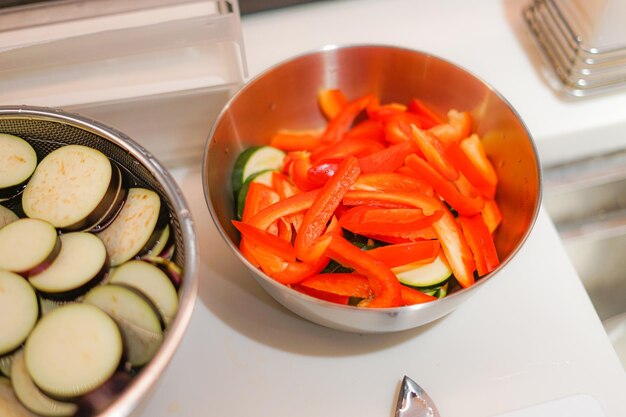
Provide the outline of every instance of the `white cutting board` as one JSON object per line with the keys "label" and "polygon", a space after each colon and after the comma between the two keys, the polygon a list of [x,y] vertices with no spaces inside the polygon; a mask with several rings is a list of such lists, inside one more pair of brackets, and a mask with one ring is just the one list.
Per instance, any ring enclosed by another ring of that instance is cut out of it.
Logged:
{"label": "white cutting board", "polygon": [[571,396],[515,411],[505,413],[492,417],[607,417],[604,413],[598,401],[589,395],[582,394],[580,395]]}

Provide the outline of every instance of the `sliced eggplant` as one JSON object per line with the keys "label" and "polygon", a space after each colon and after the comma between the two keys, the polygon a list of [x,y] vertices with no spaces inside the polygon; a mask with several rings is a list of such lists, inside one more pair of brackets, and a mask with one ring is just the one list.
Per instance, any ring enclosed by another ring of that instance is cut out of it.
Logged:
{"label": "sliced eggplant", "polygon": [[39,314],[39,309],[36,295],[34,291],[27,281],[22,277],[12,272],[0,270],[0,355],[4,355],[18,348],[26,339],[31,332],[37,321]]}
{"label": "sliced eggplant", "polygon": [[19,219],[19,217],[12,211],[6,207],[0,205],[0,228]]}
{"label": "sliced eggplant", "polygon": [[123,336],[126,358],[132,366],[137,367],[144,365],[155,355],[163,340],[163,331],[159,315],[154,305],[142,294],[131,287],[119,284],[108,284],[95,287],[85,295],[84,302],[96,306],[111,316],[119,326]]}
{"label": "sliced eggplant", "polygon": [[101,240],[93,234],[86,232],[72,232],[60,236],[61,244],[61,249],[55,260],[43,272],[29,276],[29,281],[33,287],[43,293],[46,297],[66,300],[73,299],[84,293],[102,280],[107,268],[107,256],[105,247]]}
{"label": "sliced eggplant", "polygon": [[0,373],[5,375],[10,378],[11,373],[11,369],[13,358],[15,354],[17,351],[12,352],[14,353],[7,354],[3,356],[0,356]]}
{"label": "sliced eggplant", "polygon": [[13,222],[0,229],[0,269],[12,271],[27,276],[38,273],[47,268],[60,252],[61,242],[55,228],[49,223],[43,220],[37,219],[24,218]]}
{"label": "sliced eggplant", "polygon": [[18,194],[23,190],[36,168],[37,164],[37,156],[35,151],[31,145],[23,139],[13,135],[0,133],[0,201],[11,198]]}
{"label": "sliced eggplant", "polygon": [[165,250],[166,246],[170,240],[170,228],[169,224],[166,224],[158,238],[155,244],[151,249],[146,252],[145,256],[158,256]]}
{"label": "sliced eggplant", "polygon": [[37,417],[32,413],[26,409],[16,397],[9,379],[0,376],[0,416],[7,417]]}
{"label": "sliced eggplant", "polygon": [[46,395],[36,386],[26,368],[23,351],[20,351],[14,356],[11,373],[11,382],[16,396],[25,407],[31,411],[40,415],[53,417],[57,416],[61,417],[74,415],[78,411],[78,407],[75,403],[58,401],[51,398]]}
{"label": "sliced eggplant", "polygon": [[123,350],[122,338],[116,323],[103,311],[91,305],[82,303],[75,303],[62,306],[43,317],[35,327],[25,343],[24,351],[26,367],[34,383],[46,394],[57,399],[78,397],[96,389],[108,380],[117,369],[121,361]]}
{"label": "sliced eggplant", "polygon": [[166,326],[171,322],[178,309],[178,295],[174,286],[167,275],[158,267],[150,263],[139,260],[131,260],[117,267],[112,273],[109,282],[113,284],[120,283],[128,285],[142,292],[157,308]]}
{"label": "sliced eggplant", "polygon": [[[126,201],[120,212],[112,223],[105,229],[96,235],[104,242],[112,266],[117,266],[136,256],[143,251],[153,247],[162,230],[158,230],[159,219],[162,218],[160,197],[153,191],[142,188],[130,188]],[[165,227],[165,222],[162,227]]]}
{"label": "sliced eggplant", "polygon": [[23,210],[28,217],[47,220],[56,227],[66,231],[88,230],[93,227],[110,208],[117,195],[122,177],[121,173],[102,152],[82,145],[68,145],[57,149],[46,156],[38,165],[22,196]]}

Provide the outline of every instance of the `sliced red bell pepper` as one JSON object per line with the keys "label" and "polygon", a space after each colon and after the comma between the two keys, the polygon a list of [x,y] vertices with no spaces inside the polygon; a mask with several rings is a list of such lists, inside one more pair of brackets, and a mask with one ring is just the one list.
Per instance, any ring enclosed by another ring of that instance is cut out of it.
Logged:
{"label": "sliced red bell pepper", "polygon": [[366,237],[378,240],[392,244],[413,242],[417,241],[437,239],[437,236],[432,226],[431,226],[415,231],[390,232],[388,231],[383,234],[362,234]]}
{"label": "sliced red bell pepper", "polygon": [[271,188],[264,184],[255,182],[251,182],[249,186],[242,215],[242,221],[246,222],[253,216],[263,209],[279,201],[281,196]]}
{"label": "sliced red bell pepper", "polygon": [[447,208],[443,207],[442,212],[444,213],[440,219],[433,224],[433,228],[441,245],[443,251],[456,279],[464,289],[474,284],[474,277],[473,273],[476,268],[472,253],[463,235],[462,230],[452,214]]}
{"label": "sliced red bell pepper", "polygon": [[434,135],[431,132],[417,128],[416,126],[412,126],[413,137],[417,143],[425,158],[430,164],[434,168],[443,176],[447,179],[453,181],[459,178],[459,172],[451,162],[445,152],[445,145]]}
{"label": "sliced red bell pepper", "polygon": [[321,131],[317,131],[305,130],[301,131],[281,130],[271,136],[269,144],[270,146],[287,151],[294,151],[309,150],[317,148],[321,143]]}
{"label": "sliced red bell pepper", "polygon": [[257,245],[246,239],[246,245],[254,258],[258,263],[260,267],[267,275],[284,284],[297,284],[307,277],[318,273],[322,271],[328,263],[329,259],[323,256],[311,263],[295,261],[288,261],[273,252],[263,245]]}
{"label": "sliced red bell pepper", "polygon": [[359,137],[348,138],[347,137],[333,144],[318,148],[311,153],[311,161],[314,163],[327,159],[340,158],[344,158],[350,155],[358,157],[369,155],[382,150],[386,147],[378,141],[374,139]]}
{"label": "sliced red bell pepper", "polygon": [[382,144],[386,145],[385,134],[382,121],[367,119],[352,127],[345,135],[344,139],[355,139],[357,138],[374,140]]}
{"label": "sliced red bell pepper", "polygon": [[422,101],[414,97],[409,103],[407,107],[407,111],[413,113],[423,116],[422,127],[424,129],[428,129],[436,125],[440,124],[445,123],[445,119],[438,114],[429,106]]}
{"label": "sliced red bell pepper", "polygon": [[385,191],[368,191],[350,190],[345,195],[343,201],[344,205],[364,205],[374,207],[391,207],[406,206],[421,209],[425,215],[429,216],[434,214],[440,209],[441,205],[439,201],[434,197],[415,191],[395,191],[391,190]]}
{"label": "sliced red bell pepper", "polygon": [[350,102],[344,107],[341,110],[335,117],[331,119],[322,135],[322,141],[326,143],[335,143],[341,140],[349,129],[358,115],[364,110],[373,98],[372,94],[365,96]]}
{"label": "sliced red bell pepper", "polygon": [[469,198],[461,194],[454,184],[446,179],[433,168],[424,160],[414,155],[410,155],[406,160],[406,165],[415,172],[418,178],[430,183],[438,194],[460,214],[465,215],[472,215],[480,212],[484,204],[483,199],[479,197],[473,198]]}
{"label": "sliced red bell pepper", "polygon": [[495,170],[491,162],[487,156],[482,143],[478,135],[473,134],[460,142],[460,147],[472,163],[478,170],[484,179],[495,188],[498,180]]}
{"label": "sliced red bell pepper", "polygon": [[393,144],[412,140],[412,130],[411,126],[414,125],[420,128],[424,127],[422,117],[416,114],[407,112],[403,112],[389,117],[385,120],[384,125],[385,137],[387,141]]}
{"label": "sliced red bell pepper", "polygon": [[495,200],[486,200],[483,209],[482,208],[481,213],[483,220],[487,226],[490,233],[493,234],[500,224],[502,220],[502,215],[499,207]]}
{"label": "sliced red bell pepper", "polygon": [[343,305],[347,305],[350,297],[343,295],[334,294],[329,292],[321,291],[316,289],[303,286],[300,284],[292,285],[292,288],[297,291],[315,298],[321,300]]}
{"label": "sliced red bell pepper", "polygon": [[385,264],[372,257],[342,237],[337,236],[333,236],[328,247],[326,252],[332,259],[345,266],[352,268],[358,273],[367,277],[374,296],[369,306],[375,308],[396,307],[402,305],[401,290],[402,286],[393,273]]}
{"label": "sliced red bell pepper", "polygon": [[360,173],[358,162],[355,157],[347,157],[339,166],[336,172],[321,189],[314,202],[305,214],[299,231],[294,242],[297,257],[302,260],[311,260],[311,249],[317,240],[323,233],[334,212],[341,202],[345,194],[355,182]]}
{"label": "sliced red bell pepper", "polygon": [[421,261],[425,263],[433,262],[437,256],[440,250],[440,245],[438,241],[435,240],[431,241],[423,241],[383,246],[368,251],[369,255],[381,261],[391,268]]}
{"label": "sliced red bell pepper", "polygon": [[350,273],[326,273],[313,275],[302,281],[300,285],[306,287],[338,295],[342,295],[350,297],[363,298],[368,298],[372,296],[372,292],[368,278],[360,274]]}
{"label": "sliced red bell pepper", "polygon": [[486,225],[479,214],[471,217],[459,216],[457,220],[461,226],[465,238],[473,254],[479,276],[483,276],[496,269],[500,263],[493,239]]}
{"label": "sliced red bell pepper", "polygon": [[472,161],[462,149],[457,142],[450,142],[445,151],[449,161],[453,164],[484,197],[489,199],[493,199],[495,195],[496,183],[492,183]]}
{"label": "sliced red bell pepper", "polygon": [[437,297],[432,296],[424,293],[416,289],[408,287],[403,285],[401,289],[401,296],[403,305],[409,305],[420,304],[437,300]]}
{"label": "sliced red bell pepper", "polygon": [[319,91],[317,96],[319,105],[322,112],[327,119],[331,119],[337,116],[343,109],[348,104],[348,100],[340,89],[325,89]]}
{"label": "sliced red bell pepper", "polygon": [[363,173],[372,173],[393,172],[404,164],[404,160],[408,156],[420,150],[415,141],[412,140],[395,144],[384,149],[358,159],[359,165]]}
{"label": "sliced red bell pepper", "polygon": [[409,208],[382,208],[362,206],[356,206],[343,214],[339,220],[342,227],[356,234],[371,234],[386,235],[392,233],[407,233],[416,232],[430,226],[441,217],[443,211],[437,211],[432,215],[426,216],[421,209]]}
{"label": "sliced red bell pepper", "polygon": [[403,191],[410,192],[415,191],[429,196],[433,196],[433,188],[429,184],[410,175],[406,175],[398,172],[392,173],[376,173],[362,174],[353,187],[353,190],[370,191]]}
{"label": "sliced red bell pepper", "polygon": [[280,172],[276,171],[272,173],[272,187],[279,195],[281,199],[285,199],[301,192],[289,179],[287,176]]}
{"label": "sliced red bell pepper", "polygon": [[398,103],[390,103],[382,105],[377,101],[372,101],[367,108],[367,113],[369,118],[373,120],[379,121],[383,121],[394,115],[405,112],[407,108],[406,105]]}
{"label": "sliced red bell pepper", "polygon": [[304,159],[296,159],[290,163],[288,171],[289,172],[289,176],[298,189],[302,191],[311,191],[316,189],[320,187],[320,185],[313,182],[309,179],[308,174],[309,170],[312,166],[311,162]]}
{"label": "sliced red bell pepper", "polygon": [[307,178],[310,183],[314,184],[318,187],[323,186],[335,173],[337,169],[343,158],[333,158],[331,159],[325,159],[318,162],[310,167],[307,173]]}
{"label": "sliced red bell pepper", "polygon": [[249,224],[233,220],[232,219],[232,224],[237,228],[243,237],[254,245],[263,246],[269,251],[281,257],[287,261],[296,261],[295,250],[292,245],[288,242],[263,230],[257,228]]}
{"label": "sliced red bell pepper", "polygon": [[450,110],[448,113],[448,122],[443,124],[437,125],[429,129],[434,134],[443,142],[447,144],[454,141],[458,142],[469,136],[471,129],[471,125],[472,121],[469,112],[460,112],[456,110]]}
{"label": "sliced red bell pepper", "polygon": [[261,210],[249,219],[248,223],[262,230],[266,230],[273,223],[281,217],[285,217],[302,212],[310,208],[320,191],[318,190],[298,194],[283,200],[281,200]]}
{"label": "sliced red bell pepper", "polygon": [[284,218],[280,218],[277,222],[277,236],[281,239],[287,242],[291,243],[293,239],[293,228],[292,223]]}

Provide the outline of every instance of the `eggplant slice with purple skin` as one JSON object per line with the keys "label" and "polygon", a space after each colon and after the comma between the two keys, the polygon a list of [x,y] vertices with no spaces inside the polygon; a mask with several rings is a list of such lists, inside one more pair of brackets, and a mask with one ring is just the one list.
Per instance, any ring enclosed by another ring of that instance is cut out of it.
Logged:
{"label": "eggplant slice with purple skin", "polygon": [[35,170],[22,195],[22,205],[24,212],[28,217],[46,220],[62,231],[85,231],[99,228],[101,223],[110,222],[121,206],[125,195],[123,176],[118,166],[114,164],[101,151],[80,145],[67,145],[55,150],[44,157]]}
{"label": "eggplant slice with purple skin", "polygon": [[26,409],[16,397],[9,379],[4,377],[0,377],[0,416],[23,417],[38,417]]}
{"label": "eggplant slice with purple skin", "polygon": [[106,246],[112,268],[152,249],[161,236],[165,227],[169,225],[169,217],[161,202],[159,195],[153,191],[143,188],[131,188],[128,192],[125,204],[115,219],[108,227],[97,234]]}
{"label": "eggplant slice with purple skin", "polygon": [[35,151],[31,145],[23,139],[13,135],[0,133],[0,201],[9,199],[21,193],[35,170],[37,165],[37,156]]}
{"label": "eggplant slice with purple skin", "polygon": [[74,232],[60,235],[61,249],[57,257],[45,270],[38,274],[29,276],[29,283],[45,297],[57,300],[72,300],[85,293],[102,280],[107,270],[107,258],[106,249],[101,240],[92,233],[84,232]]}
{"label": "eggplant slice with purple skin", "polygon": [[34,275],[46,269],[57,256],[61,248],[61,241],[54,226],[43,220],[38,219],[22,218],[11,223],[0,229],[0,269],[12,271],[25,276]]}
{"label": "eggplant slice with purple skin", "polygon": [[24,278],[12,272],[0,270],[0,353],[3,357],[17,349],[26,339],[35,325],[39,316],[39,310],[37,297],[34,290]]}
{"label": "eggplant slice with purple skin", "polygon": [[0,205],[0,228],[19,219],[19,218],[13,211],[8,208],[4,206]]}

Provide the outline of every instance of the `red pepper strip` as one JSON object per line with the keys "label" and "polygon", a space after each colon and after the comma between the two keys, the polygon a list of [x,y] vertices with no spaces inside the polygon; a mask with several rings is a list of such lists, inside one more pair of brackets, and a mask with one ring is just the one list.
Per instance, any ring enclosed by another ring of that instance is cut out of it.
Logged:
{"label": "red pepper strip", "polygon": [[348,100],[342,92],[341,90],[335,89],[326,89],[318,91],[318,103],[322,112],[327,119],[331,119],[337,116],[348,103]]}
{"label": "red pepper strip", "polygon": [[266,247],[261,245],[255,245],[246,240],[246,244],[252,255],[259,264],[261,269],[268,275],[278,281],[284,284],[297,284],[307,277],[321,272],[328,263],[329,259],[325,256],[321,257],[313,263],[301,262],[296,261],[292,262],[286,260],[282,257],[277,255]]}
{"label": "red pepper strip", "polygon": [[372,296],[372,291],[367,277],[358,274],[350,273],[326,273],[311,276],[302,281],[300,285],[306,287],[329,293],[351,297],[364,298],[368,298]]}
{"label": "red pepper strip", "polygon": [[332,159],[325,159],[315,164],[310,167],[307,173],[307,178],[310,183],[314,184],[318,187],[323,186],[335,173],[337,169],[343,158],[334,158]]}
{"label": "red pepper strip", "polygon": [[342,265],[352,268],[358,273],[367,277],[374,295],[373,299],[369,306],[378,308],[393,307],[402,305],[401,290],[402,286],[393,273],[385,264],[372,257],[342,237],[337,236],[333,236],[327,249],[327,255]]}
{"label": "red pepper strip", "polygon": [[483,276],[497,268],[500,263],[495,245],[492,237],[486,225],[479,214],[471,217],[461,216],[457,219],[461,226],[463,233],[470,248],[474,256],[476,266],[479,276]]}
{"label": "red pepper strip", "polygon": [[405,112],[407,108],[405,105],[398,103],[389,103],[381,106],[377,99],[375,102],[371,102],[367,109],[367,113],[369,118],[373,120],[380,121],[385,120],[394,115]]}
{"label": "red pepper strip", "polygon": [[449,160],[485,198],[492,199],[494,198],[496,189],[496,182],[492,183],[474,163],[456,142],[451,142],[447,147],[445,153]]}
{"label": "red pepper strip", "polygon": [[406,231],[394,233],[388,232],[384,235],[378,234],[362,234],[366,237],[378,240],[392,244],[405,243],[418,241],[425,240],[433,240],[438,238],[432,226],[430,226],[419,230],[410,232]]}
{"label": "red pepper strip", "polygon": [[290,222],[284,218],[280,218],[277,222],[278,233],[277,236],[284,241],[291,243],[293,238],[293,228],[291,222]]}
{"label": "red pepper strip", "polygon": [[285,199],[301,192],[294,184],[293,185],[287,176],[282,173],[276,171],[272,173],[272,188],[277,192],[281,199]]}
{"label": "red pepper strip", "polygon": [[390,268],[392,268],[420,261],[427,263],[433,262],[437,256],[440,250],[440,245],[438,241],[434,240],[432,241],[423,241],[383,246],[369,250],[368,254],[383,262]]}
{"label": "red pepper strip", "polygon": [[460,146],[463,151],[479,171],[484,179],[495,187],[498,180],[497,175],[493,166],[487,156],[481,141],[477,135],[473,134],[460,142]]}
{"label": "red pepper strip", "polygon": [[461,112],[454,110],[450,110],[448,113],[448,123],[441,124],[428,129],[443,142],[446,144],[453,142],[458,142],[469,136],[471,129],[471,116],[466,112]]}
{"label": "red pepper strip", "polygon": [[242,215],[242,221],[246,222],[253,216],[263,209],[279,201],[280,197],[278,193],[266,185],[261,183],[251,182],[246,197],[244,208]]}
{"label": "red pepper strip", "polygon": [[344,139],[355,139],[357,138],[374,140],[383,144],[386,144],[385,135],[382,121],[378,121],[367,119],[351,128],[345,135]]}
{"label": "red pepper strip", "polygon": [[387,148],[360,158],[358,160],[359,165],[363,173],[372,173],[393,172],[404,164],[404,161],[407,156],[414,153],[420,149],[415,142],[411,140],[393,145]]}
{"label": "red pepper strip", "polygon": [[384,127],[385,137],[388,142],[394,144],[412,140],[412,135],[411,124],[421,128],[423,127],[423,122],[421,116],[412,113],[404,112],[389,117],[384,123]]}
{"label": "red pepper strip", "polygon": [[410,233],[431,226],[434,222],[440,218],[442,214],[441,210],[434,213],[433,215],[425,216],[421,209],[409,208],[381,208],[362,206],[357,206],[345,212],[339,220],[342,227],[356,234],[373,234],[386,235],[394,233]]}
{"label": "red pepper strip", "polygon": [[351,138],[346,138],[336,143],[319,148],[311,153],[311,161],[314,163],[327,159],[336,158],[344,158],[349,155],[352,155],[358,157],[365,156],[385,149],[385,146],[376,140],[361,137]]}
{"label": "red pepper strip", "polygon": [[487,226],[490,233],[493,234],[501,222],[502,220],[502,215],[500,211],[499,207],[495,200],[486,200],[483,209],[482,208],[481,213],[483,220]]}
{"label": "red pepper strip", "polygon": [[293,289],[297,291],[315,298],[326,301],[338,304],[347,305],[350,297],[342,295],[339,295],[306,287],[299,284],[297,284],[292,286]]}
{"label": "red pepper strip", "polygon": [[443,176],[447,179],[453,181],[459,178],[459,172],[450,161],[445,152],[445,147],[441,141],[434,135],[431,132],[420,129],[415,126],[412,126],[413,137],[417,143],[419,147],[429,164],[439,172]]}
{"label": "red pepper strip", "polygon": [[414,171],[418,178],[423,180],[431,184],[437,193],[461,215],[470,215],[477,214],[482,208],[484,204],[483,199],[479,197],[475,198],[469,198],[462,195],[457,189],[453,183],[447,180],[442,176],[424,160],[414,155],[410,155],[406,160],[406,165]]}
{"label": "red pepper strip", "polygon": [[405,191],[407,192],[416,191],[429,196],[433,196],[433,188],[428,184],[411,176],[395,172],[396,173],[376,173],[362,174],[353,187],[353,190],[370,191]]}
{"label": "red pepper strip", "polygon": [[243,256],[254,266],[258,268],[260,267],[260,266],[259,262],[255,259],[247,244],[246,243],[246,239],[242,238],[239,245],[239,248]]}
{"label": "red pepper strip", "polygon": [[340,164],[336,172],[323,187],[315,200],[304,216],[301,227],[296,237],[294,244],[298,258],[304,261],[312,259],[310,251],[315,242],[322,234],[334,212],[341,202],[345,194],[354,183],[360,174],[360,170],[356,158],[349,156]]}
{"label": "red pepper strip", "polygon": [[284,259],[291,262],[295,261],[295,251],[291,244],[282,239],[267,232],[245,223],[234,220],[231,220],[232,224],[237,228],[243,237],[252,244],[258,246],[264,246],[270,252],[282,257]]}
{"label": "red pepper strip", "polygon": [[428,195],[413,191],[366,191],[350,190],[345,195],[343,201],[344,205],[365,205],[383,207],[387,204],[391,203],[396,205],[413,207],[422,210],[424,215],[430,216],[434,214],[440,209],[441,205],[437,199]]}
{"label": "red pepper strip", "polygon": [[268,227],[277,220],[282,217],[286,217],[309,209],[319,194],[319,190],[315,190],[309,192],[297,194],[284,200],[281,200],[263,209],[250,218],[248,223],[262,230],[267,230]]}
{"label": "red pepper strip", "polygon": [[438,221],[433,224],[433,228],[442,247],[445,256],[451,268],[453,273],[460,285],[464,288],[471,286],[474,282],[473,272],[475,269],[475,264],[472,253],[463,235],[461,228],[450,211],[446,208],[442,207],[443,216]]}
{"label": "red pepper strip", "polygon": [[423,116],[422,129],[428,129],[439,124],[445,123],[444,118],[439,115],[427,105],[419,99],[413,98],[409,103],[407,108],[408,112],[414,113]]}
{"label": "red pepper strip", "polygon": [[294,151],[309,150],[317,148],[321,143],[321,131],[312,131],[308,130],[304,131],[300,131],[280,130],[271,137],[269,144],[270,146],[287,151]]}
{"label": "red pepper strip", "polygon": [[322,141],[326,143],[335,143],[341,140],[349,129],[356,118],[367,106],[369,102],[373,99],[373,95],[366,95],[347,104],[335,117],[331,119],[322,135]]}
{"label": "red pepper strip", "polygon": [[320,187],[319,185],[310,181],[308,177],[308,172],[312,165],[310,162],[304,159],[297,159],[290,163],[289,168],[289,176],[298,189],[305,191],[311,191],[316,189]]}
{"label": "red pepper strip", "polygon": [[432,296],[421,292],[421,291],[403,285],[401,289],[401,293],[402,301],[403,305],[409,305],[420,304],[433,301],[437,299],[437,297]]}

